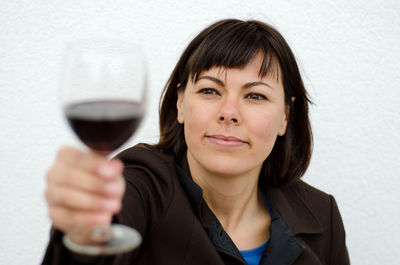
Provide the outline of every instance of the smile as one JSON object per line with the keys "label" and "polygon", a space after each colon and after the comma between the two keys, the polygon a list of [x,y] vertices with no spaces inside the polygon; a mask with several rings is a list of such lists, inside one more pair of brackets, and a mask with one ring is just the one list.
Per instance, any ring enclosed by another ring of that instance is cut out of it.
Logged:
{"label": "smile", "polygon": [[226,147],[239,147],[247,144],[249,143],[238,138],[232,136],[216,135],[207,135],[206,137],[210,142],[219,146]]}

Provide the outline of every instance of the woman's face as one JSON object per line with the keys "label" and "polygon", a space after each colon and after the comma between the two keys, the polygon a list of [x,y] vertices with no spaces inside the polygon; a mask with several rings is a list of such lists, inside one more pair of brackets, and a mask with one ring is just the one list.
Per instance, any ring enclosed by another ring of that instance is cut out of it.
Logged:
{"label": "woman's face", "polygon": [[288,109],[285,104],[283,84],[273,74],[265,77],[259,77],[259,71],[262,61],[262,56],[258,55],[242,69],[234,68],[225,69],[215,67],[201,73],[196,84],[190,79],[184,91],[179,93],[177,102],[178,114],[177,120],[184,125],[185,138],[188,149],[188,159],[192,167],[215,175],[236,176],[247,174],[252,172],[258,174],[264,161],[270,153],[278,135],[285,135],[288,116]]}

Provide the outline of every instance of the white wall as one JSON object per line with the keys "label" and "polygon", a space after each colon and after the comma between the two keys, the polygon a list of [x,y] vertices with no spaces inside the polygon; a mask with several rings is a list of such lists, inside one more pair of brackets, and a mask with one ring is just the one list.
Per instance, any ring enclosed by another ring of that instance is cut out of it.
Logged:
{"label": "white wall", "polygon": [[72,38],[97,36],[130,39],[146,44],[150,65],[151,110],[138,134],[129,145],[139,141],[155,142],[158,134],[157,103],[161,89],[184,47],[197,32],[215,20],[228,17],[260,19],[277,27],[287,39],[299,60],[306,84],[315,103],[311,113],[315,139],[315,148],[311,166],[305,177],[306,181],[336,197],[345,223],[348,246],[353,264],[396,265],[400,258],[400,227],[399,179],[400,83],[399,71],[400,49],[400,2],[396,0],[353,0],[318,1],[246,0],[215,1],[207,0],[180,1],[74,0],[31,1],[18,0],[4,1],[0,3],[0,176],[0,264],[39,264],[45,249],[50,225],[43,195],[45,185],[44,176],[59,146],[66,144],[78,145],[62,117],[57,97],[57,83],[64,43]]}

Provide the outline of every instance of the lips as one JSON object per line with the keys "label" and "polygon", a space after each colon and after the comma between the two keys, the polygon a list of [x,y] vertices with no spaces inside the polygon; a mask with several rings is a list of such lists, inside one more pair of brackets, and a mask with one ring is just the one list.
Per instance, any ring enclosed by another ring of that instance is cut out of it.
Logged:
{"label": "lips", "polygon": [[242,146],[248,144],[248,142],[241,139],[233,136],[217,135],[207,135],[206,138],[211,142],[217,145],[227,147],[237,147]]}

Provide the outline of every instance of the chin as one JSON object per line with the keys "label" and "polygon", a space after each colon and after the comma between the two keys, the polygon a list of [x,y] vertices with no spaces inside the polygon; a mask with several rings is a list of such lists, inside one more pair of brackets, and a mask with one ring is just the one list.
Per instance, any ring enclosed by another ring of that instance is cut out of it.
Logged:
{"label": "chin", "polygon": [[205,166],[207,164],[206,169],[216,175],[225,176],[236,176],[245,174],[253,169],[252,168],[251,166],[250,168],[248,164],[241,159],[217,158],[219,159],[215,158],[211,161],[206,161]]}

